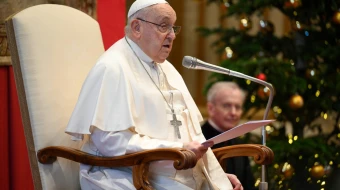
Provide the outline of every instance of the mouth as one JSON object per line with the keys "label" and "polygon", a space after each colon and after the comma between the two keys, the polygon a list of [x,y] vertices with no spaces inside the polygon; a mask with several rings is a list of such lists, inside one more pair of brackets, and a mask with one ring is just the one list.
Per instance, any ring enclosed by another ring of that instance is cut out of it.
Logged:
{"label": "mouth", "polygon": [[168,45],[163,45],[164,48],[170,48],[172,46]]}

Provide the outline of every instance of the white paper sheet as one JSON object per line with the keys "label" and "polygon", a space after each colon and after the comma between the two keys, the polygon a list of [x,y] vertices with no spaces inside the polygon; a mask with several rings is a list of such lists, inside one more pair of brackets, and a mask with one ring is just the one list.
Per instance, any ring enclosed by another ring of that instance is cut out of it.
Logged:
{"label": "white paper sheet", "polygon": [[256,120],[254,121],[250,121],[243,124],[237,126],[229,130],[214,137],[213,137],[202,143],[203,144],[208,141],[213,141],[215,145],[216,144],[229,140],[242,135],[255,129],[266,125],[276,120]]}

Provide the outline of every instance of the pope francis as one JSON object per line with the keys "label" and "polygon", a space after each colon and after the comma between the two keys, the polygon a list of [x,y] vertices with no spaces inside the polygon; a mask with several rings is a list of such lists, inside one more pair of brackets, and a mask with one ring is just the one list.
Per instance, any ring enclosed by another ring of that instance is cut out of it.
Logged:
{"label": "pope francis", "polygon": [[[209,147],[213,144],[200,145],[205,140],[200,127],[202,117],[189,92],[182,78],[175,68],[166,59],[171,51],[173,42],[180,30],[180,26],[175,26],[176,14],[170,5],[164,0],[135,0],[128,12],[128,21],[125,30],[125,36],[109,48],[99,59],[85,80],[79,98],[65,132],[70,134],[74,140],[85,140],[83,150],[89,153],[102,156],[118,156],[155,148],[186,148],[193,151],[197,155],[198,161],[194,168],[186,170],[174,170],[172,161],[160,161],[150,164],[149,173],[149,179],[153,187],[158,190],[166,189],[171,190],[214,189],[243,189],[238,180],[228,176],[223,171]],[[81,188],[85,190],[89,189],[134,189],[132,178],[132,168],[128,167],[115,168],[95,167],[81,164],[80,169],[80,180]]]}

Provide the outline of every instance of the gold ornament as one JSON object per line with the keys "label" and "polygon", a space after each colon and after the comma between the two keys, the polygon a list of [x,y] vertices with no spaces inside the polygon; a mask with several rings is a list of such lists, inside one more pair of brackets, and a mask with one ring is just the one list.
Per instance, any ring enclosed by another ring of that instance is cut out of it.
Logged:
{"label": "gold ornament", "polygon": [[284,177],[288,179],[289,179],[293,176],[294,172],[294,168],[287,162],[285,163],[284,163],[281,169],[281,171]]}
{"label": "gold ornament", "polygon": [[334,23],[339,24],[340,24],[340,11],[339,11],[335,12],[335,13],[332,19]]}
{"label": "gold ornament", "polygon": [[304,100],[303,99],[300,95],[296,94],[298,95],[294,95],[290,98],[289,105],[292,109],[297,109],[302,107],[304,103]]}
{"label": "gold ornament", "polygon": [[313,177],[318,179],[324,176],[325,174],[324,166],[320,165],[316,165],[312,167],[310,172]]}

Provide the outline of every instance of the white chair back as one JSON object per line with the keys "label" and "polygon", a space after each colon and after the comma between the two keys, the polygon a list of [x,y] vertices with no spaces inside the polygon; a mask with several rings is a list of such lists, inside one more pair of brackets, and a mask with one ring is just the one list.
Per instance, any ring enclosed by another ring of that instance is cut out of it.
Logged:
{"label": "white chair back", "polygon": [[28,150],[35,189],[80,189],[79,182],[79,164],[68,160],[59,158],[52,164],[40,164],[37,160],[37,151],[48,146],[66,146],[80,149],[81,143],[72,141],[64,131],[73,110],[83,83],[88,73],[104,50],[99,24],[92,18],[83,12],[67,6],[48,4],[44,4],[28,8],[14,15],[6,21],[7,34],[9,39],[12,61],[16,82]]}

